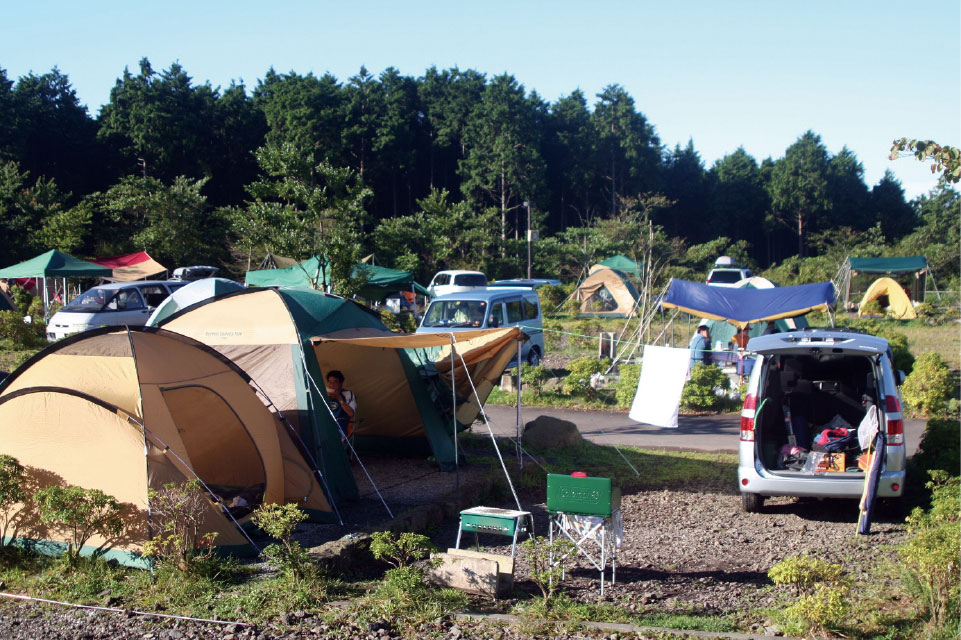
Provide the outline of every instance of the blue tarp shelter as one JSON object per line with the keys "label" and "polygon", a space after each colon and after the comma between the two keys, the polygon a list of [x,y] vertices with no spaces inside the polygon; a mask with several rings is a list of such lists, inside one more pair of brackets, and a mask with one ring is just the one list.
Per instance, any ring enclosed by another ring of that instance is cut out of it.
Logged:
{"label": "blue tarp shelter", "polygon": [[716,320],[724,320],[740,328],[750,324],[798,316],[814,310],[826,311],[835,303],[834,285],[830,282],[764,289],[732,288],[710,286],[706,284],[677,279],[672,279],[663,303],[663,307],[674,308],[695,315]]}

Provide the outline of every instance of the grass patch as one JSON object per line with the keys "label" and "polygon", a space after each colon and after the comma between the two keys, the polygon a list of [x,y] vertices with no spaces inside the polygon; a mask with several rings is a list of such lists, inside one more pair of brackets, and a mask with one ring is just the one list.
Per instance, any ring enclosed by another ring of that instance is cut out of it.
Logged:
{"label": "grass patch", "polygon": [[928,351],[937,351],[952,369],[958,369],[961,365],[961,335],[955,322],[937,326],[930,326],[918,320],[893,325],[894,328],[907,336],[910,352],[916,357]]}
{"label": "grass patch", "polygon": [[[722,453],[686,452],[644,449],[635,447],[599,445],[586,441],[579,446],[545,451],[529,451],[549,473],[569,473],[574,470],[583,471],[593,476],[611,477],[615,485],[624,489],[659,489],[695,487],[729,493],[735,492],[737,484],[737,454]],[[460,439],[462,448],[471,458],[471,463],[499,465],[491,452],[489,437],[479,434],[467,434]],[[520,486],[543,490],[546,479],[540,467],[527,461],[523,473],[512,479]],[[506,461],[515,454],[513,443],[502,439],[498,441]],[[631,464],[640,475],[634,474]]]}

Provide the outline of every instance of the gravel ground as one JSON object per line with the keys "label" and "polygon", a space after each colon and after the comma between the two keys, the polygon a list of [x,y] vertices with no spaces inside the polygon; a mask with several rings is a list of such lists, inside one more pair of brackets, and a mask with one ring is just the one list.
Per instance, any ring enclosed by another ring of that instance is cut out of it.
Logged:
{"label": "gravel ground", "polygon": [[[843,564],[859,582],[882,560],[894,557],[892,546],[904,539],[904,524],[888,520],[876,522],[869,537],[855,536],[857,505],[855,501],[769,498],[761,515],[741,512],[739,495],[727,487],[705,487],[697,489],[628,492],[623,499],[624,541],[619,550],[617,584],[606,586],[604,599],[632,609],[697,611],[716,614],[748,612],[777,602],[765,572],[788,555],[809,554]],[[351,637],[327,628],[319,619],[293,617],[287,621],[301,628],[300,632],[171,621],[0,600],[0,639],[142,638],[146,640],[282,638],[352,637],[399,637],[396,629],[359,630]],[[424,459],[397,460],[367,456],[364,461],[393,512],[435,500],[456,488],[453,474],[440,473]],[[346,527],[314,525],[302,527],[299,536],[303,544],[311,546],[387,522],[386,512],[365,478],[358,479],[363,499],[342,509]],[[521,630],[445,621],[416,630],[417,636],[508,638],[549,637],[525,635]],[[581,559],[568,574],[563,587],[576,599],[599,602],[597,572]],[[536,534],[547,535],[547,517],[543,492],[520,496],[523,507],[534,514]],[[457,522],[447,522],[433,530],[433,541],[442,548],[455,546]],[[528,567],[522,558],[516,570],[516,589],[533,593],[537,588],[526,579]],[[481,537],[481,544],[496,544],[490,551],[509,554],[506,538]],[[471,466],[460,475],[465,484],[485,470]],[[557,637],[602,637],[606,634],[584,632],[582,636]],[[511,499],[504,503],[486,505],[515,508]]]}

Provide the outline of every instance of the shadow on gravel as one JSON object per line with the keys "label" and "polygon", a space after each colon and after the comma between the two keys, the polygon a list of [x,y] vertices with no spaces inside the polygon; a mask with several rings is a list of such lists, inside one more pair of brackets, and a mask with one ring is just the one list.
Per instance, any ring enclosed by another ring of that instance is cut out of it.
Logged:
{"label": "shadow on gravel", "polygon": [[[852,528],[857,521],[859,510],[859,501],[854,499],[832,499],[800,498],[793,502],[778,504],[765,504],[763,512],[770,515],[792,515],[805,520],[816,522],[852,523]],[[898,510],[882,502],[876,506],[872,521],[881,524],[895,524],[903,522],[904,517],[895,512]]]}
{"label": "shadow on gravel", "polygon": [[[744,571],[725,571],[721,570],[707,571],[668,571],[646,568],[624,567],[619,566],[617,570],[617,585],[623,585],[650,581],[667,582],[690,581],[708,581],[718,583],[764,585],[771,584],[766,572]],[[572,570],[568,569],[567,574],[573,578],[586,579],[594,579],[598,578],[598,572],[592,568],[578,567]]]}

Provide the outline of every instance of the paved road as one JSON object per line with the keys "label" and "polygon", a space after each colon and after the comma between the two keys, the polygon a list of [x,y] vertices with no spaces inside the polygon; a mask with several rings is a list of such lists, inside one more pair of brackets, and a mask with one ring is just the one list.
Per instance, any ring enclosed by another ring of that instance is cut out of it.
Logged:
{"label": "paved road", "polygon": [[[522,425],[542,415],[564,419],[575,423],[584,437],[598,444],[634,446],[644,448],[736,453],[739,441],[739,414],[730,414],[696,416],[680,415],[678,429],[668,429],[637,423],[630,419],[626,412],[612,411],[585,411],[560,409],[522,408]],[[485,410],[491,422],[495,435],[512,436],[516,433],[516,408],[507,406],[486,405]],[[908,456],[915,454],[925,423],[921,420],[905,420],[905,436]],[[475,423],[473,429],[477,431],[485,427]]]}

